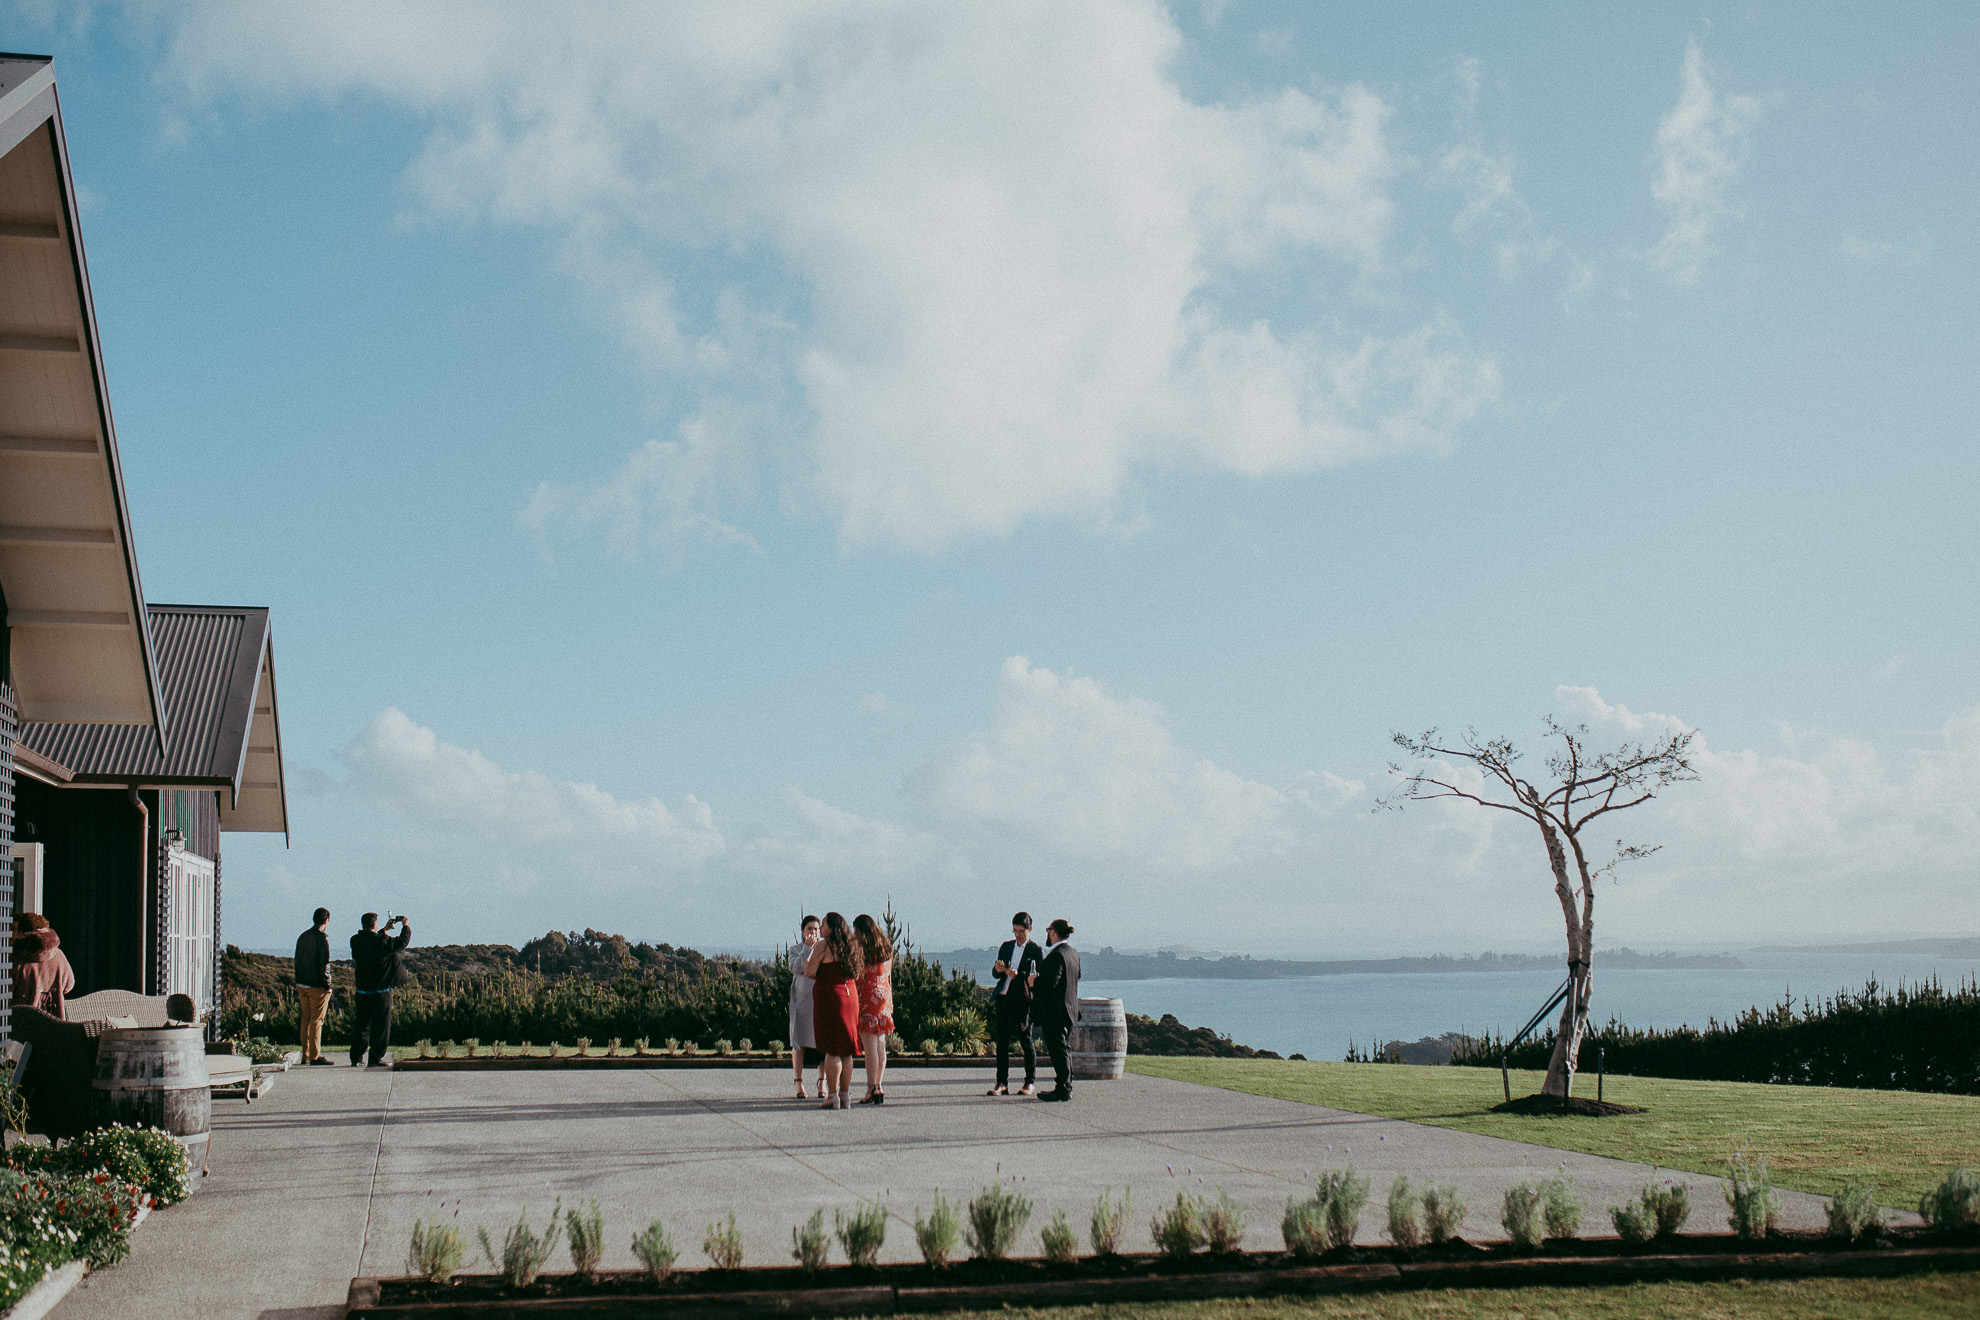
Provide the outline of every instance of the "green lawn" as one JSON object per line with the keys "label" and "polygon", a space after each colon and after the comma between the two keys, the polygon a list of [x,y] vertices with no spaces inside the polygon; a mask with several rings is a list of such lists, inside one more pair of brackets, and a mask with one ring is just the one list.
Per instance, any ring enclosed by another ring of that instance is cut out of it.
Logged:
{"label": "green lawn", "polygon": [[[1727,1155],[1740,1144],[1767,1158],[1780,1186],[1827,1194],[1852,1174],[1877,1182],[1884,1204],[1908,1209],[1954,1165],[1980,1166],[1980,1097],[1920,1093],[1625,1077],[1607,1078],[1605,1099],[1645,1108],[1645,1114],[1610,1118],[1516,1116],[1488,1112],[1503,1097],[1499,1072],[1491,1069],[1281,1061],[1133,1056],[1128,1068],[1142,1073],[1697,1172],[1722,1173]],[[1543,1076],[1536,1072],[1514,1072],[1514,1095],[1537,1092]],[[1583,1075],[1576,1093],[1593,1094],[1594,1079]]]}
{"label": "green lawn", "polygon": [[1052,1320],[1556,1320],[1662,1320],[1677,1315],[1692,1320],[1944,1320],[1973,1317],[1980,1309],[1980,1274],[1945,1274],[1886,1280],[1830,1280],[1647,1284],[1574,1290],[1545,1288],[1398,1293],[1304,1300],[1251,1299],[1194,1303],[1126,1305],[971,1313],[955,1320],[1008,1320],[1019,1314]]}

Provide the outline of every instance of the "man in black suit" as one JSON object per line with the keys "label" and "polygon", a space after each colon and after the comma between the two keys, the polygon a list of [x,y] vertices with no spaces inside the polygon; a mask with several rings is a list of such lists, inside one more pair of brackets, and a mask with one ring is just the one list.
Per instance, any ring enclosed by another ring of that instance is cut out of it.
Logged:
{"label": "man in black suit", "polygon": [[1056,919],[1047,926],[1047,951],[1031,981],[1033,992],[1032,1019],[1039,1025],[1056,1074],[1056,1089],[1038,1096],[1041,1101],[1066,1101],[1071,1099],[1071,1083],[1067,1045],[1069,1031],[1078,1018],[1079,957],[1068,941],[1074,928],[1063,919]]}
{"label": "man in black suit", "polygon": [[[378,914],[374,912],[361,915],[362,930],[350,937],[355,986],[350,1053],[352,1067],[361,1066],[368,1051],[370,1067],[388,1066],[392,991],[408,978],[399,956],[410,942],[410,922],[403,916],[389,917],[384,931],[378,930]],[[386,933],[394,923],[402,927],[397,938]]]}
{"label": "man in black suit", "polygon": [[1033,918],[1021,910],[1012,919],[1013,938],[1002,943],[992,970],[999,980],[992,994],[997,1067],[996,1082],[987,1095],[1008,1095],[1010,1043],[1014,1035],[1021,1043],[1025,1077],[1020,1095],[1036,1094],[1036,1051],[1030,1032],[1031,1006],[1030,976],[1037,971],[1041,955],[1037,944],[1030,939]]}

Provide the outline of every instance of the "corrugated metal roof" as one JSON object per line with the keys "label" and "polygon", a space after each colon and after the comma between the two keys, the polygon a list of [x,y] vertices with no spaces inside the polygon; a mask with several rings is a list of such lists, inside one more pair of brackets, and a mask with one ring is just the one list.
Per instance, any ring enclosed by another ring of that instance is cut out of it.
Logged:
{"label": "corrugated metal roof", "polygon": [[151,727],[138,725],[23,723],[20,742],[72,771],[76,782],[110,782],[225,787],[238,791],[254,712],[256,689],[269,639],[269,611],[264,608],[149,606],[148,611],[164,694],[168,725],[163,756]]}

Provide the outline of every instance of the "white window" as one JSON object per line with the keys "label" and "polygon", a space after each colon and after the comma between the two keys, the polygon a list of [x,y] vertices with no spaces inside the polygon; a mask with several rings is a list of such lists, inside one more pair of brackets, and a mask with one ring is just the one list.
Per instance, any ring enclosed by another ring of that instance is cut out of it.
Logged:
{"label": "white window", "polygon": [[215,866],[212,860],[175,850],[171,853],[168,889],[169,922],[167,956],[167,993],[183,993],[191,997],[202,1013],[212,1007],[215,948]]}

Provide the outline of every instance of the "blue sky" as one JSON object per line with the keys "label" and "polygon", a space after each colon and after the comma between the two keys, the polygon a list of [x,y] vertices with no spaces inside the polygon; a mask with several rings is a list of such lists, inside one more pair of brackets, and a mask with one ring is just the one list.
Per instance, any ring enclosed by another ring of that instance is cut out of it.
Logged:
{"label": "blue sky", "polygon": [[1701,731],[1704,778],[1627,823],[1631,839],[1666,845],[1603,897],[1602,945],[1980,929],[1980,693],[1976,693],[1976,215],[1980,22],[1970,7],[1455,8],[1095,4],[1091,6],[595,8],[552,22],[525,8],[5,7],[0,45],[55,55],[146,586],[153,600],[273,605],[295,840],[229,838],[226,937],[279,946],[316,905],[412,911],[422,939],[507,940],[584,924],[701,945],[768,946],[800,907],[902,908],[935,945],[987,940],[1014,905],[1068,915],[1095,946],[1191,943],[1259,951],[1552,947],[1558,921],[1538,845],[1508,825],[1436,810],[1374,816],[1392,729],[1452,725],[1531,736],[1550,711],[1617,737],[1678,722]]}

